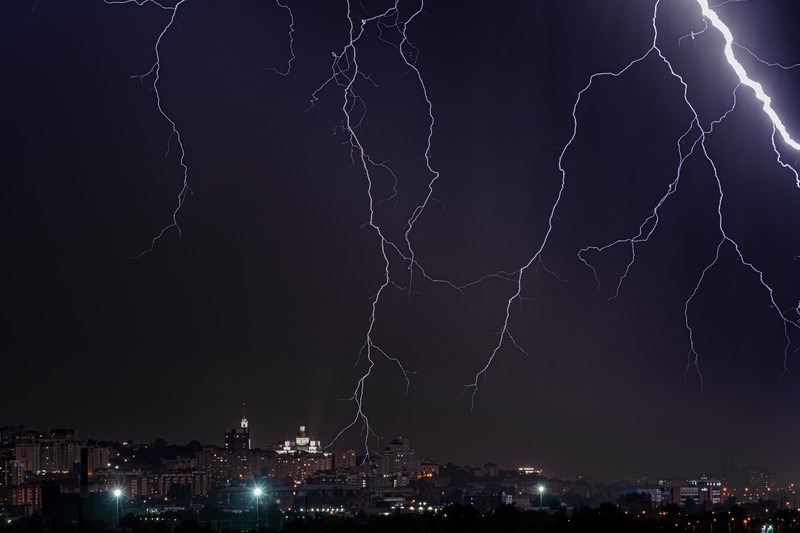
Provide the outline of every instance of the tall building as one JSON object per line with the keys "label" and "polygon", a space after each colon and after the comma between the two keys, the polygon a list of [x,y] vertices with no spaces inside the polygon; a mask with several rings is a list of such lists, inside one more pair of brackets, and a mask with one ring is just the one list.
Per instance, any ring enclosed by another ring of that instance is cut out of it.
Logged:
{"label": "tall building", "polygon": [[38,443],[18,443],[15,448],[16,452],[15,459],[23,464],[24,471],[29,472],[37,472],[41,470],[40,465],[40,448]]}
{"label": "tall building", "polygon": [[246,412],[243,412],[243,416],[240,423],[240,428],[227,428],[225,432],[225,449],[230,453],[238,453],[248,451],[251,449],[249,426],[246,416]]}
{"label": "tall building", "polygon": [[47,438],[28,443],[18,443],[15,448],[15,459],[23,463],[25,472],[68,472],[72,470],[74,464],[79,461],[80,444],[76,441],[69,441]]}
{"label": "tall building", "polygon": [[20,485],[24,483],[25,479],[25,472],[24,468],[25,464],[20,461],[13,460],[7,462],[8,467],[8,473],[9,481],[8,485],[13,486]]}
{"label": "tall building", "polygon": [[90,476],[96,470],[107,468],[109,464],[110,453],[109,448],[101,447],[90,447],[88,450],[88,471]]}
{"label": "tall building", "polygon": [[419,460],[414,449],[410,447],[410,439],[399,437],[392,440],[383,450],[380,465],[381,473],[386,475],[400,473],[415,473],[419,471]]}

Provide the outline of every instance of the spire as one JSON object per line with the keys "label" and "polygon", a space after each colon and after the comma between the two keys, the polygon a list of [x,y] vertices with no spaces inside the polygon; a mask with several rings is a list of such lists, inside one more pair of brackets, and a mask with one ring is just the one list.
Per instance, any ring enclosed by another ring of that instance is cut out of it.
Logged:
{"label": "spire", "polygon": [[241,428],[244,429],[248,428],[248,421],[246,417],[246,403],[243,403],[243,416],[241,422]]}

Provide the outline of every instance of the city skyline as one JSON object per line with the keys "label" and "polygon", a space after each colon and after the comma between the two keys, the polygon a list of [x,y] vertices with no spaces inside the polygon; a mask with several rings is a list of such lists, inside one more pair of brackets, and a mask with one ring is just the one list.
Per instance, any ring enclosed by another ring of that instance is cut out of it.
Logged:
{"label": "city skyline", "polygon": [[[241,418],[238,425],[231,424],[220,431],[218,427],[219,438],[212,441],[203,441],[193,438],[184,442],[172,442],[166,439],[140,440],[82,435],[79,429],[60,426],[51,428],[32,428],[24,424],[12,425],[0,425],[0,429],[13,433],[19,431],[38,434],[46,440],[70,439],[82,443],[114,443],[118,445],[152,447],[160,442],[162,446],[191,447],[193,443],[222,450],[229,454],[270,451],[291,454],[301,451],[312,454],[319,453],[332,458],[343,452],[352,453],[352,457],[347,459],[349,466],[379,465],[382,461],[382,455],[393,443],[413,440],[400,435],[376,439],[376,446],[370,449],[370,458],[361,450],[315,439],[319,436],[302,422],[297,423],[298,431],[294,434],[288,429],[272,430],[272,434],[280,437],[253,443],[250,437],[249,419]],[[527,458],[515,464],[499,463],[488,450],[485,458],[469,463],[457,463],[445,457],[434,457],[423,450],[416,459],[433,462],[438,465],[450,464],[460,467],[483,469],[490,465],[495,469],[536,475],[544,478],[582,480],[605,483],[618,483],[627,480],[637,480],[646,484],[660,480],[701,478],[705,476],[717,477],[748,470],[771,472],[775,479],[770,483],[787,487],[796,481],[781,472],[774,472],[770,465],[740,464],[732,457],[720,457],[718,463],[690,472],[672,473],[664,475],[652,470],[639,472],[621,471],[604,478],[580,475],[574,475],[548,470],[546,458]],[[232,445],[234,440],[242,444]]]}
{"label": "city skyline", "polygon": [[[258,446],[302,421],[326,442],[361,451],[401,432],[434,457],[451,457],[454,464],[527,463],[570,477],[660,472],[666,476],[702,471],[728,458],[800,479],[796,409],[800,401],[800,308],[797,156],[754,92],[730,64],[731,53],[763,87],[790,135],[800,136],[800,112],[794,98],[800,85],[800,45],[795,37],[796,3],[782,0],[719,3],[712,16],[699,0],[512,2],[501,8],[457,2],[379,1],[372,4],[189,0],[164,3],[90,0],[76,4],[31,0],[2,7],[0,49],[6,80],[0,87],[5,149],[0,215],[5,285],[0,348],[8,376],[0,390],[0,423],[76,427],[85,435],[124,439],[215,442],[246,402],[250,439]],[[737,44],[728,44],[719,22],[729,26]]]}
{"label": "city skyline", "polygon": [[772,523],[795,526],[800,510],[796,484],[777,484],[775,473],[763,468],[735,468],[731,462],[717,475],[704,474],[674,478],[638,476],[613,482],[548,476],[532,466],[508,470],[494,462],[476,466],[460,466],[421,457],[409,438],[394,438],[368,461],[359,462],[353,450],[322,451],[321,443],[301,424],[296,434],[263,450],[250,448],[248,418],[242,418],[239,427],[225,429],[225,446],[202,445],[195,441],[185,444],[80,441],[74,428],[33,430],[18,426],[0,426],[0,514],[4,528],[14,530],[52,524],[68,529],[148,528],[179,527],[219,531],[282,530],[285,524],[295,529],[312,520],[314,527],[346,527],[400,517],[455,522],[454,531],[463,530],[463,517],[487,521],[503,517],[502,521],[581,522],[600,513],[607,527],[611,516],[640,528],[656,524],[696,531],[701,523],[709,530],[726,523],[732,531]]}

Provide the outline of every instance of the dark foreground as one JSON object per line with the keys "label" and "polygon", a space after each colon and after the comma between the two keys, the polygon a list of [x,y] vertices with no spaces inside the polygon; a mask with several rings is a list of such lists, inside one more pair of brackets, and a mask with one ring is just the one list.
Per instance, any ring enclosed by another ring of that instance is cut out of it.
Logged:
{"label": "dark foreground", "polygon": [[[762,516],[750,515],[742,508],[735,506],[713,511],[702,511],[690,514],[676,506],[650,510],[626,511],[614,504],[605,504],[599,508],[574,510],[540,511],[521,511],[512,506],[503,506],[483,515],[471,507],[453,505],[438,513],[398,514],[387,516],[360,516],[344,518],[290,516],[269,528],[260,527],[261,533],[280,531],[290,533],[323,532],[394,532],[437,533],[530,532],[554,533],[613,532],[617,533],[690,531],[694,533],[779,533],[800,532],[800,514],[796,511],[776,511]],[[79,528],[78,524],[44,519],[34,516],[0,523],[0,533],[102,533],[106,532],[149,533],[204,533],[243,531],[239,528],[227,528],[193,519],[165,519],[157,521],[149,521],[129,515],[122,520],[120,528],[111,528],[100,522],[85,524]]]}

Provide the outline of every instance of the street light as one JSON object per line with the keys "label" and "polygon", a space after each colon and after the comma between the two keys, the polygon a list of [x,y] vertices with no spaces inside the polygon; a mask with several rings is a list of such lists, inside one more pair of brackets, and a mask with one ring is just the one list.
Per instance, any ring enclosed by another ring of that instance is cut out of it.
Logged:
{"label": "street light", "polygon": [[122,489],[118,488],[115,488],[112,492],[116,502],[116,525],[118,528],[119,524],[119,500],[123,493]]}
{"label": "street light", "polygon": [[253,495],[255,496],[256,500],[256,531],[260,530],[259,529],[259,505],[260,497],[263,493],[263,489],[260,487],[255,487],[253,491]]}
{"label": "street light", "polygon": [[543,485],[539,485],[538,488],[538,490],[540,498],[540,510],[543,506],[543,495],[545,488]]}

